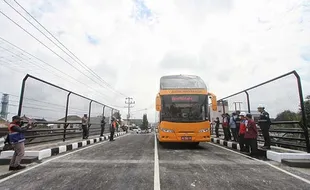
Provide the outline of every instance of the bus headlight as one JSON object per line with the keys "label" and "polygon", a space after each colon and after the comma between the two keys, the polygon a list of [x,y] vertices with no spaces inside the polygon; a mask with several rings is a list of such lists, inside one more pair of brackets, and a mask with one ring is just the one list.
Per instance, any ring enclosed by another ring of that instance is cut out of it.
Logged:
{"label": "bus headlight", "polygon": [[174,131],[169,129],[162,128],[160,129],[164,132],[170,133],[173,133]]}
{"label": "bus headlight", "polygon": [[205,129],[203,129],[199,130],[199,133],[208,132],[210,130],[207,128]]}

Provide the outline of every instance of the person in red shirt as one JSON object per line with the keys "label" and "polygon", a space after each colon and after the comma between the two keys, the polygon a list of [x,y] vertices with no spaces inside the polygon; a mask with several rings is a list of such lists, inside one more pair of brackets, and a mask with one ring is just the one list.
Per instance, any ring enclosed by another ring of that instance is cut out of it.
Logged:
{"label": "person in red shirt", "polygon": [[114,135],[116,128],[116,121],[115,117],[112,117],[111,121],[110,134],[110,141],[116,141],[114,139]]}
{"label": "person in red shirt", "polygon": [[252,118],[252,115],[250,114],[246,114],[246,118],[247,122],[246,127],[246,131],[244,137],[246,141],[246,142],[250,148],[250,155],[252,155],[252,156],[256,155],[258,150],[257,139],[258,132],[257,127],[255,122]]}
{"label": "person in red shirt", "polygon": [[227,113],[222,115],[223,119],[222,125],[224,133],[224,139],[227,141],[231,140],[230,134],[229,123],[229,117],[227,116],[229,116]]}
{"label": "person in red shirt", "polygon": [[249,149],[247,144],[244,138],[244,136],[246,132],[246,121],[247,121],[245,116],[247,115],[243,112],[242,112],[238,115],[240,116],[240,120],[239,137],[239,141],[240,151],[244,152],[248,152],[248,148]]}

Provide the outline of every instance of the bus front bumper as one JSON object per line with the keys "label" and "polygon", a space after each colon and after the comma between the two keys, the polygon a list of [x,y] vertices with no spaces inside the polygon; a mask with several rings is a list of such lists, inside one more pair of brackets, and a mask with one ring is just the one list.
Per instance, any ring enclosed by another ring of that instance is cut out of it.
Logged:
{"label": "bus front bumper", "polygon": [[161,132],[163,133],[158,134],[158,140],[161,142],[209,142],[211,141],[211,137],[209,133],[198,133],[196,134],[192,133],[188,134],[180,133],[167,133]]}

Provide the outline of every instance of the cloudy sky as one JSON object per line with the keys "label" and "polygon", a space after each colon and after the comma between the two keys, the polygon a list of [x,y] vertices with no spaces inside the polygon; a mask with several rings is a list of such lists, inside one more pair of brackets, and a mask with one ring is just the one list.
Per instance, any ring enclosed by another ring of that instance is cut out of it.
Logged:
{"label": "cloudy sky", "polygon": [[[109,105],[116,107],[126,116],[125,101],[126,96],[132,97],[136,103],[133,109],[132,117],[141,118],[144,112],[148,113],[149,120],[154,121],[155,116],[154,101],[159,88],[159,78],[164,75],[175,74],[192,74],[200,76],[206,83],[209,89],[220,98],[294,70],[301,75],[304,94],[310,94],[310,1],[300,0],[249,1],[243,0],[173,0],[169,1],[133,0],[85,0],[8,0],[0,2],[0,92],[10,93],[10,114],[16,113],[22,78],[28,73]],[[41,84],[32,79],[27,82],[25,97],[25,114],[55,119],[63,116],[66,99],[66,93]],[[251,107],[255,108],[260,103],[264,104],[273,115],[284,109],[298,110],[298,100],[296,83],[294,77],[288,77],[282,80],[250,92]],[[72,96],[70,113],[82,114],[87,110],[88,102]],[[241,110],[246,107],[244,94],[229,100],[230,106],[236,101],[243,102]],[[27,14],[25,9],[51,33],[46,31]],[[101,106],[95,104],[94,113],[101,113]],[[31,54],[26,53],[7,42],[9,42]],[[25,20],[22,16],[29,20],[31,24]],[[57,38],[58,43],[50,34]],[[33,25],[43,32],[38,31]]]}

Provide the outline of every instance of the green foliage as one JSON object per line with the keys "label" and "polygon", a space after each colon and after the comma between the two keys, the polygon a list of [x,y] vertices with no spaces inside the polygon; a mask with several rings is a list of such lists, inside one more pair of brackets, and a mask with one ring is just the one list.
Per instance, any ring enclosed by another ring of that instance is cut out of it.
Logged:
{"label": "green foliage", "polygon": [[[276,116],[275,121],[300,121],[302,117],[301,112],[301,108],[300,111],[297,113],[293,112],[289,110],[286,110],[278,114],[277,113],[277,118]],[[305,111],[306,116],[308,124],[309,127],[310,123],[310,95],[308,95],[304,101]],[[297,127],[293,125],[289,125],[288,124],[286,125],[281,125],[281,127]]]}
{"label": "green foliage", "polygon": [[143,130],[144,130],[148,128],[148,121],[147,116],[145,113],[143,116],[143,122],[141,126],[139,127]]}
{"label": "green foliage", "polygon": [[121,120],[121,114],[118,112],[116,112],[112,115],[119,121]]}
{"label": "green foliage", "polygon": [[286,110],[282,112],[276,115],[278,116],[275,118],[275,121],[299,121],[301,119],[300,114],[293,112],[289,110]]}

